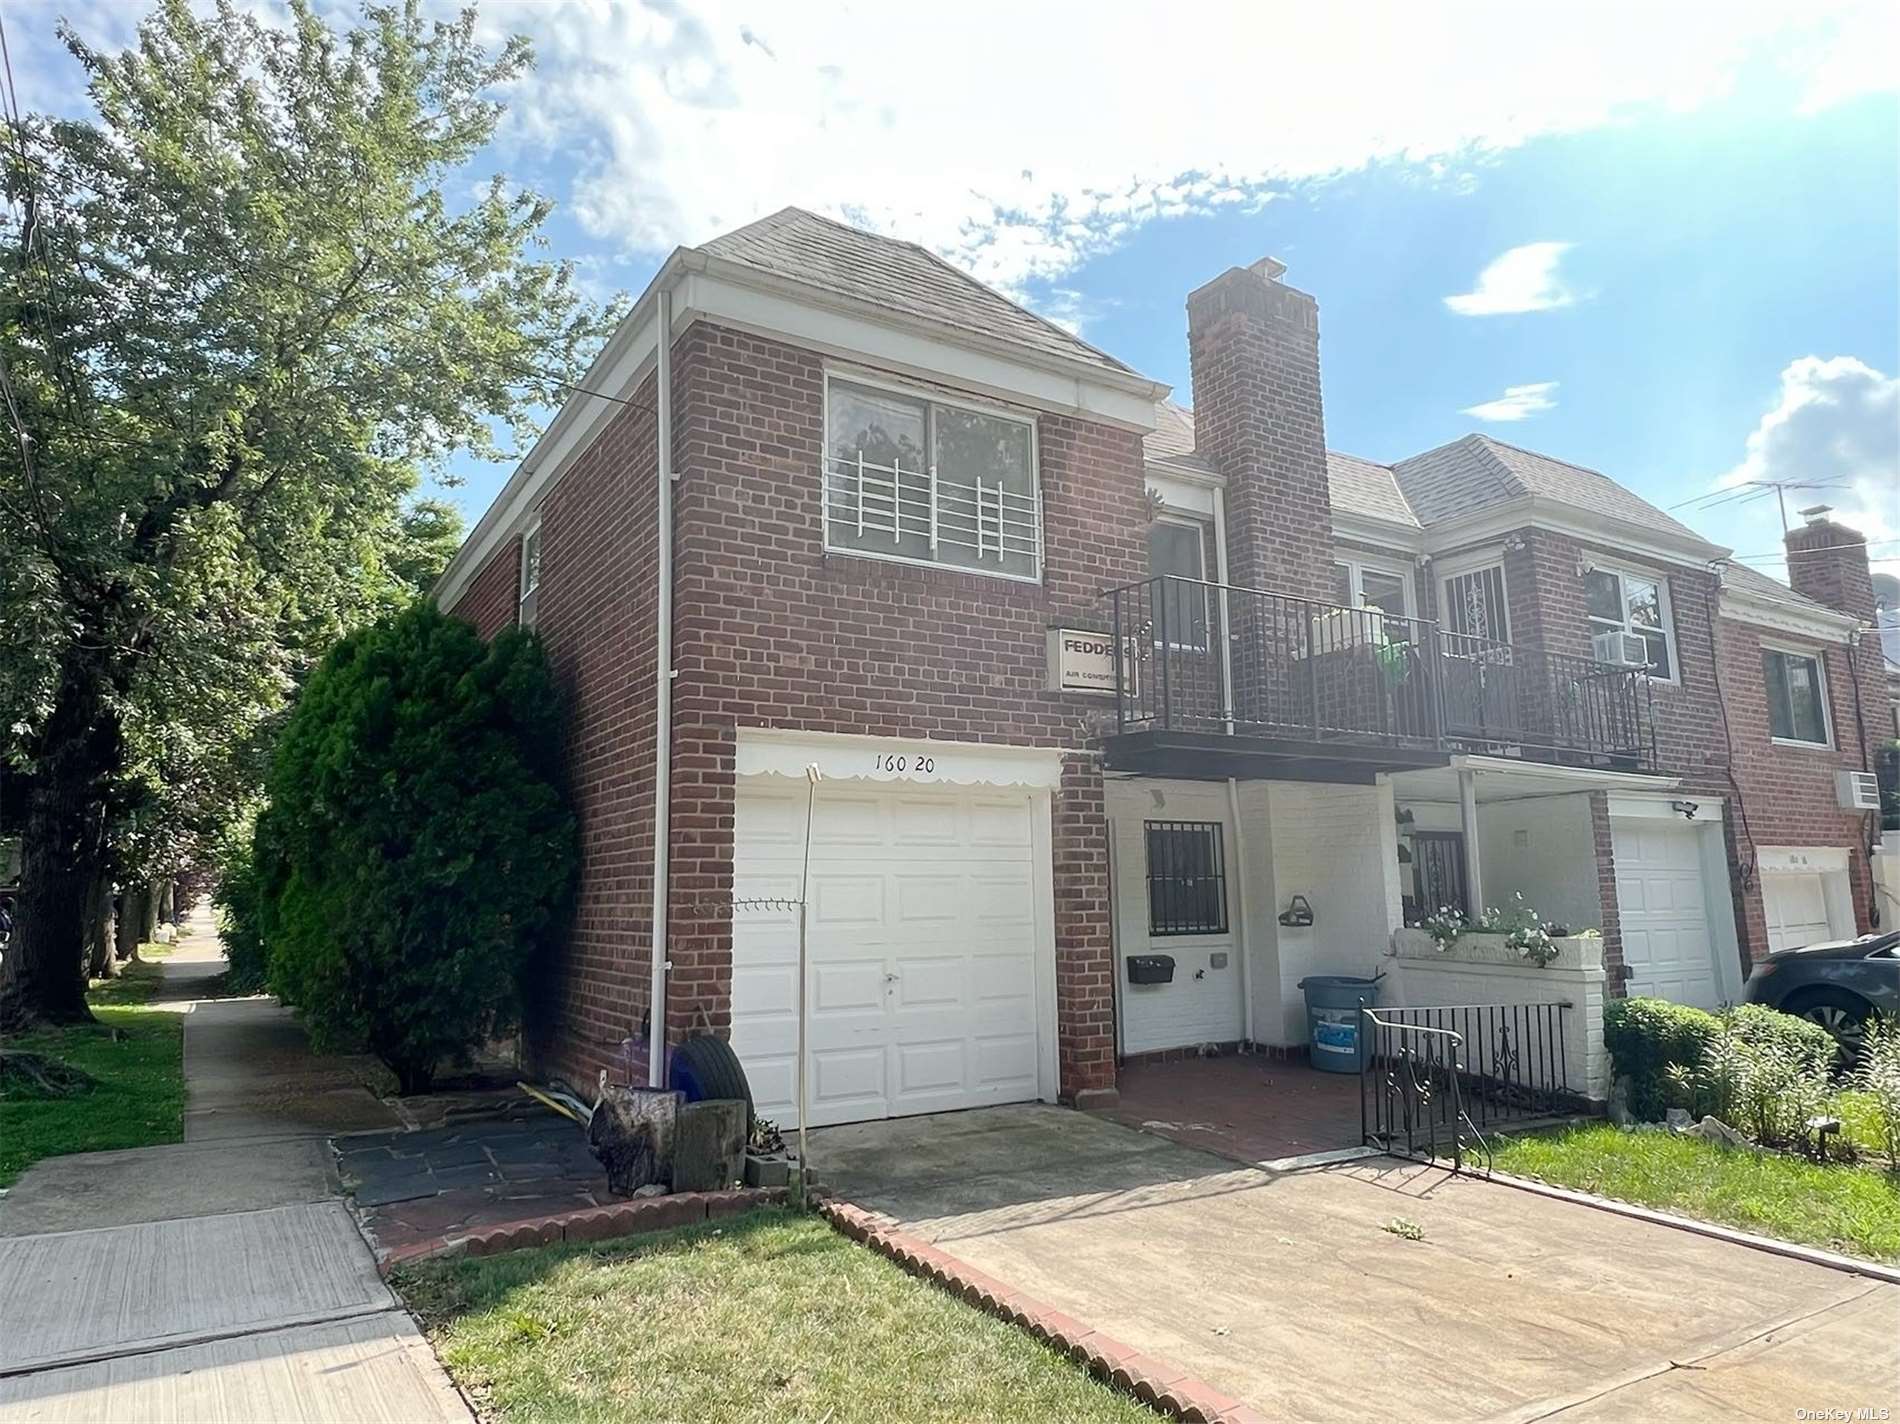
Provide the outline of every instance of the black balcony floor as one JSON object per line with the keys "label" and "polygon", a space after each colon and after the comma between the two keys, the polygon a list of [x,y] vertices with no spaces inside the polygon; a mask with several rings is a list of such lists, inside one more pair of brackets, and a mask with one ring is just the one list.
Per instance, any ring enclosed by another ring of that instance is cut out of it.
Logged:
{"label": "black balcony floor", "polygon": [[1440,746],[1410,746],[1386,740],[1288,738],[1247,733],[1142,730],[1109,734],[1103,741],[1104,762],[1109,770],[1188,780],[1263,779],[1371,785],[1379,773],[1448,766],[1451,752]]}

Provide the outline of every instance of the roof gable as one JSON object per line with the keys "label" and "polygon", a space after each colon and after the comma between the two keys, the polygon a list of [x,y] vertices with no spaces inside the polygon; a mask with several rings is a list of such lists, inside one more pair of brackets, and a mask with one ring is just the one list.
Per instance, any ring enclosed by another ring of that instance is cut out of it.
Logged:
{"label": "roof gable", "polygon": [[1132,368],[1000,294],[915,243],[869,233],[793,206],[706,242],[697,249],[700,253],[911,316],[1023,345],[1053,356],[1123,375],[1137,374]]}

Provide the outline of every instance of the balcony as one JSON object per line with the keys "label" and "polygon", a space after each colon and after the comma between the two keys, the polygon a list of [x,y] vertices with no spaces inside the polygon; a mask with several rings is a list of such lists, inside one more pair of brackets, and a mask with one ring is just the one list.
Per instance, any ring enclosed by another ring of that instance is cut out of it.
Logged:
{"label": "balcony", "polygon": [[1647,677],[1640,671],[1442,631],[1433,623],[1261,591],[1162,575],[1109,593],[1117,718],[1104,748],[1110,768],[1189,778],[1258,777],[1370,783],[1377,773],[1444,765],[1455,751],[1611,769],[1642,770],[1654,764]]}

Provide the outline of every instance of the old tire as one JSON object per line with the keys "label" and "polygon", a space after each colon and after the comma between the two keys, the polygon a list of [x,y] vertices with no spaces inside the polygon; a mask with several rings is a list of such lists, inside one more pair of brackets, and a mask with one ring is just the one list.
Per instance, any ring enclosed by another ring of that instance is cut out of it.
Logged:
{"label": "old tire", "polygon": [[699,1034],[686,1039],[674,1050],[670,1072],[670,1087],[682,1092],[687,1102],[727,1099],[739,1099],[745,1101],[747,1131],[749,1136],[754,1118],[753,1100],[742,1065],[726,1040],[711,1035]]}

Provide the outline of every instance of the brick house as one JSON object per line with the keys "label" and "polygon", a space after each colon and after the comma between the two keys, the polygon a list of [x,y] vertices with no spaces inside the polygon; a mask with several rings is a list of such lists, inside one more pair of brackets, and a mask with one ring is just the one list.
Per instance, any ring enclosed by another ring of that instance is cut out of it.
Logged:
{"label": "brick house", "polygon": [[[570,787],[584,830],[579,904],[538,1006],[530,1045],[542,1072],[585,1084],[601,1069],[645,1082],[687,1033],[729,1037],[768,1116],[791,1120],[799,994],[796,898],[809,855],[808,1097],[814,1124],[1025,1100],[1109,1101],[1121,1062],[1223,1042],[1301,1048],[1300,977],[1372,970],[1411,906],[1525,893],[1593,928],[1636,990],[1734,998],[1747,954],[1812,923],[1810,897],[1774,878],[1818,874],[1830,932],[1864,911],[1865,831],[1839,804],[1831,771],[1861,765],[1850,689],[1878,667],[1852,650],[1868,578],[1844,530],[1798,531],[1797,592],[1719,565],[1724,553],[1600,475],[1475,437],[1388,468],[1325,451],[1316,305],[1270,260],[1219,276],[1187,298],[1196,412],[1168,403],[1167,389],[917,249],[791,209],[671,257],[442,577],[437,599],[488,634],[518,618],[541,632],[567,696]],[[1812,747],[1811,674],[1825,682],[1825,735]]]}

